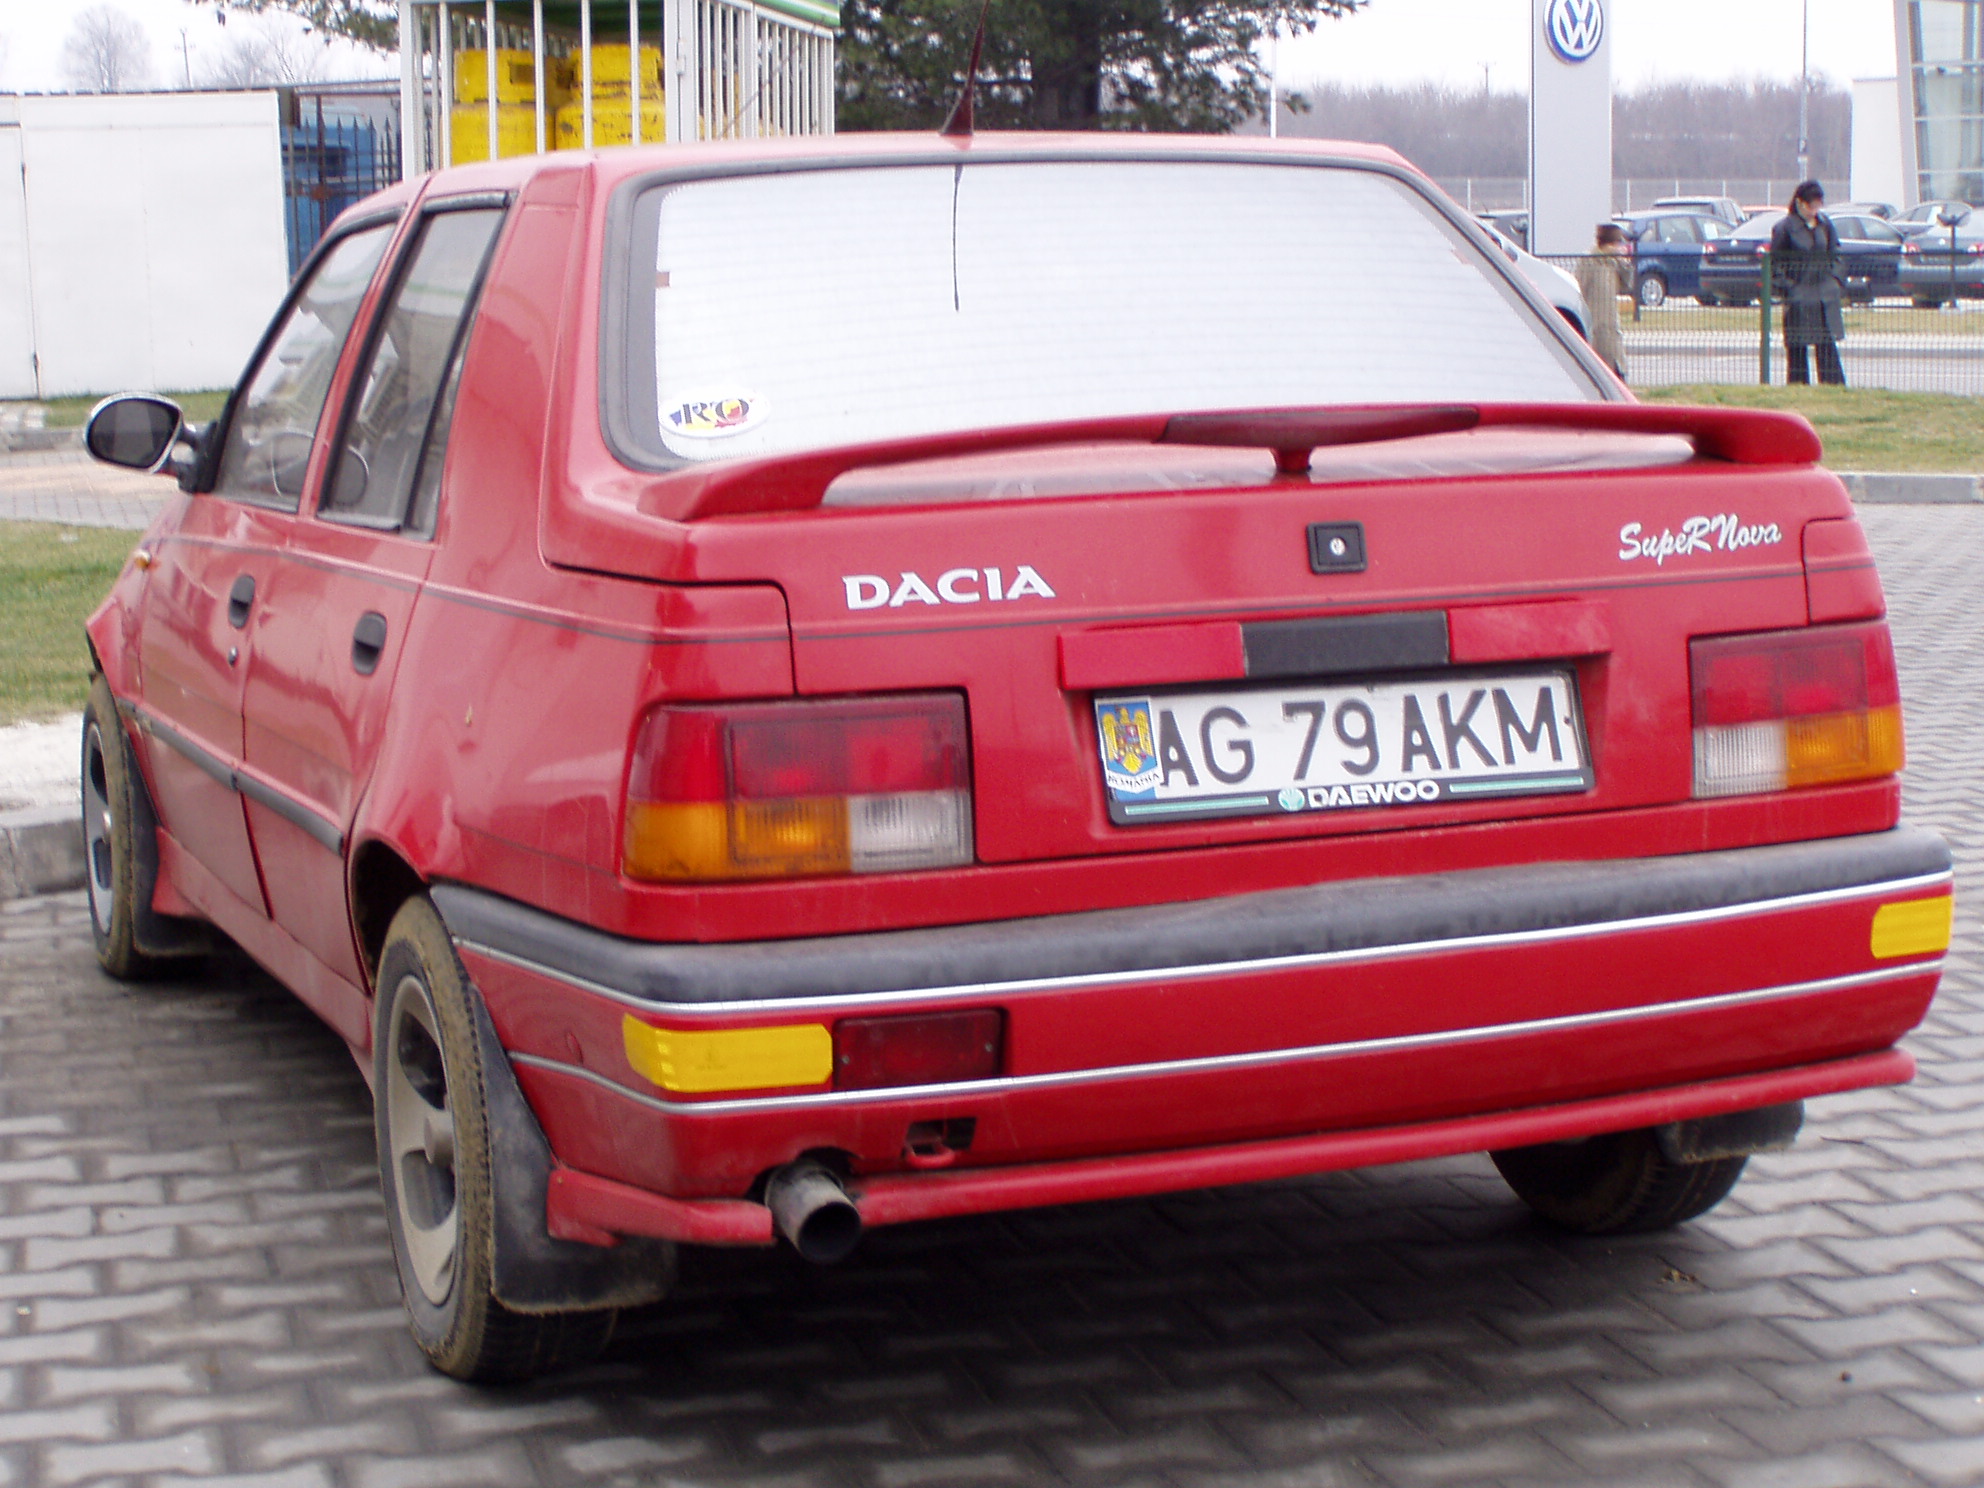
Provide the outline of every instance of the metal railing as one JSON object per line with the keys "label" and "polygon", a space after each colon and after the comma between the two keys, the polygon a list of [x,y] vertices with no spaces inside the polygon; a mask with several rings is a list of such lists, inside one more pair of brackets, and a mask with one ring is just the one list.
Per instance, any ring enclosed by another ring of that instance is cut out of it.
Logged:
{"label": "metal railing", "polygon": [[485,0],[400,0],[404,169],[410,174],[463,162],[571,148],[834,132],[835,0]]}
{"label": "metal railing", "polygon": [[[1767,254],[1758,261],[1756,280],[1713,280],[1706,292],[1685,281],[1664,282],[1658,294],[1623,291],[1617,300],[1627,382],[1641,386],[1725,383],[1784,384],[1788,375],[1783,298]],[[1842,317],[1844,333],[1837,344],[1848,386],[1984,396],[1984,279],[1974,267],[1968,279],[1953,269],[1947,283],[1941,278],[1945,256],[1931,255],[1927,268],[1902,270],[1907,279],[1850,286]],[[1547,260],[1577,277],[1582,265],[1620,262],[1558,255]],[[1646,276],[1636,273],[1630,282],[1639,286]]]}

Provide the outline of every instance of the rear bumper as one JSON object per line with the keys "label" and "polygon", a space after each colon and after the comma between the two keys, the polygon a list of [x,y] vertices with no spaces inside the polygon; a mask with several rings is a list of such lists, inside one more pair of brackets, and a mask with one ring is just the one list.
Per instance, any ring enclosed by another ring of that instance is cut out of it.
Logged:
{"label": "rear bumper", "polygon": [[[1263,1142],[1075,1161],[947,1172],[879,1175],[853,1182],[848,1189],[866,1227],[1062,1204],[1138,1197],[1516,1147],[1745,1111],[1869,1086],[1905,1083],[1915,1074],[1912,1055],[1891,1049],[1822,1064],[1680,1088],[1418,1125],[1321,1134]],[[561,1168],[550,1174],[547,1225],[553,1238],[597,1242],[620,1234],[715,1246],[768,1246],[775,1242],[771,1212],[761,1204],[728,1200],[675,1200],[592,1175]]]}
{"label": "rear bumper", "polygon": [[[843,1153],[870,1223],[1267,1177],[1641,1125],[1907,1078],[1908,1061],[1890,1046],[1922,1017],[1940,974],[1942,949],[1879,938],[1881,907],[1949,894],[1949,853],[1932,833],[1909,830],[1666,858],[1520,867],[1337,884],[1165,906],[936,929],[737,945],[629,943],[457,885],[432,891],[561,1165],[551,1208],[595,1229],[745,1244],[766,1233],[760,1206],[736,1203],[766,1170],[821,1148]],[[1006,1013],[1006,1068],[994,1080],[858,1092],[821,1087],[683,1097],[650,1084],[627,1063],[624,1020],[688,1029],[833,1022],[847,1015],[993,1005]],[[911,1123],[968,1121],[976,1135],[943,1172],[919,1172],[903,1151]]]}

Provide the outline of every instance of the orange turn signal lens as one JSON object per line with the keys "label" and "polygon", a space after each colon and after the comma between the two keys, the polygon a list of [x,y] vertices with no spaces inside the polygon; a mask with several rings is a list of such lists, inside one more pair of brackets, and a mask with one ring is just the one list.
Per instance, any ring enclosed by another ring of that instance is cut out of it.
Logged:
{"label": "orange turn signal lens", "polygon": [[1888,706],[1861,711],[1786,719],[1786,785],[1792,788],[1897,774],[1905,761],[1900,707]]}

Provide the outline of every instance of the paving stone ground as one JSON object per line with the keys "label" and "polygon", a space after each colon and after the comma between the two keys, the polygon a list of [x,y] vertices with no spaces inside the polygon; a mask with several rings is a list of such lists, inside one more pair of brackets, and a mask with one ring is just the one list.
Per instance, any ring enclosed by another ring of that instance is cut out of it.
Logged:
{"label": "paving stone ground", "polygon": [[365,1090],[340,1043],[245,963],[210,965],[193,979],[129,988],[95,973],[79,895],[0,905],[0,1488],[253,1483],[292,1488],[444,1488],[448,1485],[705,1485],[715,1488],[896,1488],[1057,1483],[1113,1488],[1427,1488],[1546,1484],[1775,1488],[1984,1484],[1984,798],[1976,783],[1984,709],[1984,510],[1895,507],[1864,512],[1889,582],[1910,717],[1909,814],[1947,833],[1961,863],[1958,933],[1940,1002],[1910,1045],[1922,1063],[1916,1085],[1818,1101],[1795,1151],[1757,1160],[1731,1199],[1705,1219],[1664,1235],[1603,1241],[1565,1239],[1530,1221],[1479,1157],[1248,1188],[881,1231],[832,1271],[768,1255],[691,1255],[676,1299],[634,1320],[598,1367],[517,1390],[470,1389],[431,1374],[405,1338],[378,1199]]}

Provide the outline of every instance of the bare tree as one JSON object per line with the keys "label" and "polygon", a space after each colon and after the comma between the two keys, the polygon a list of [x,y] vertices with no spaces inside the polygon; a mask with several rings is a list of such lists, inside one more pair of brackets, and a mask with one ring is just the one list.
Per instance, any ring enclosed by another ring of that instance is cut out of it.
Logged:
{"label": "bare tree", "polygon": [[112,93],[143,89],[151,79],[151,43],[142,26],[128,14],[109,4],[97,4],[78,14],[63,43],[61,55],[63,71],[71,85],[83,92]]}
{"label": "bare tree", "polygon": [[209,87],[244,90],[289,85],[318,79],[322,73],[326,41],[321,40],[308,29],[295,30],[274,21],[260,25],[231,28],[229,41],[218,57],[209,59],[204,66],[204,84]]}

